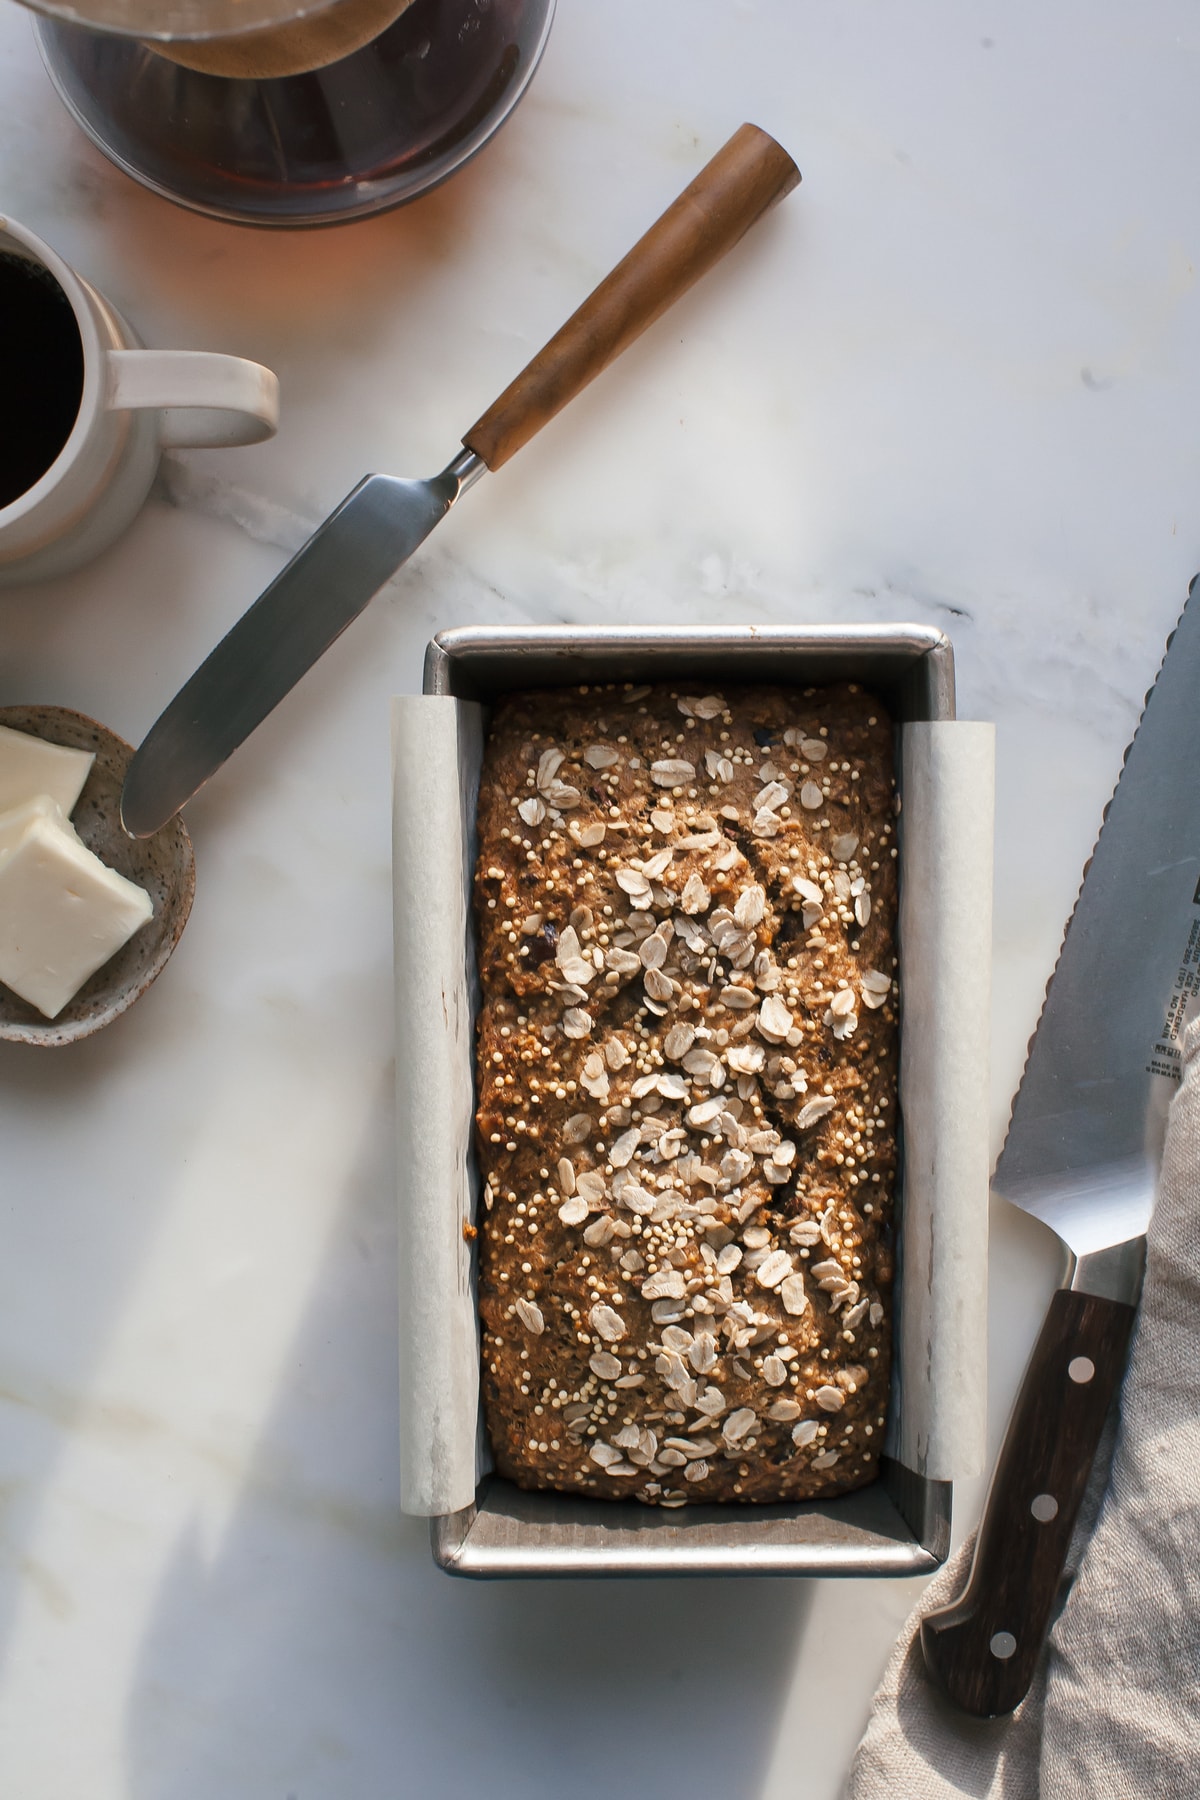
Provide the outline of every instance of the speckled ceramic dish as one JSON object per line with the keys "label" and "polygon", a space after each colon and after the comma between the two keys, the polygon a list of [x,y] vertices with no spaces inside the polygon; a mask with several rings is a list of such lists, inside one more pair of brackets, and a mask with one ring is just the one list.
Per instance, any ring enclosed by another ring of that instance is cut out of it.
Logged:
{"label": "speckled ceramic dish", "polygon": [[91,978],[52,1021],[0,984],[0,1039],[44,1046],[61,1046],[92,1034],[126,1011],[153,983],[172,954],[189,916],[194,892],[194,856],[189,836],[178,816],[149,839],[131,840],[120,825],[119,798],[133,748],[98,722],[78,713],[54,706],[29,705],[0,707],[0,725],[70,747],[94,752],[96,759],[71,818],[82,841],[110,866],[145,889],[154,903],[153,917]]}

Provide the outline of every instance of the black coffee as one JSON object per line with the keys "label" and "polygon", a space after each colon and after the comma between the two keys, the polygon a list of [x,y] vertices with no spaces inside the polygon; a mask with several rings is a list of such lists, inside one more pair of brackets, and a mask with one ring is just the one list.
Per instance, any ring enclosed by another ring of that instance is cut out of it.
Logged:
{"label": "black coffee", "polygon": [[77,416],[83,389],[83,348],[75,315],[65,293],[47,270],[11,253],[0,251],[0,507],[6,506],[26,492],[47,471],[64,446]]}

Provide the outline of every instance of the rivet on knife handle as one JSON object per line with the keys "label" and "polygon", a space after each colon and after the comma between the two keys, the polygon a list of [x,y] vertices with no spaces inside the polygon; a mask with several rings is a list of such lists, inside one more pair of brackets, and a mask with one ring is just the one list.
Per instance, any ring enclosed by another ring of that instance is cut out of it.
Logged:
{"label": "rivet on knife handle", "polygon": [[1021,1387],[987,1499],[968,1585],[957,1602],[924,1618],[920,1638],[929,1675],[957,1707],[981,1718],[1010,1713],[1027,1694],[1052,1617],[1074,1527],[1109,1405],[1123,1372],[1135,1308],[1115,1300],[1062,1288],[1055,1293]]}
{"label": "rivet on knife handle", "polygon": [[798,169],[786,151],[760,128],[744,123],[461,440],[494,471],[506,461],[741,239],[750,225],[801,181]]}

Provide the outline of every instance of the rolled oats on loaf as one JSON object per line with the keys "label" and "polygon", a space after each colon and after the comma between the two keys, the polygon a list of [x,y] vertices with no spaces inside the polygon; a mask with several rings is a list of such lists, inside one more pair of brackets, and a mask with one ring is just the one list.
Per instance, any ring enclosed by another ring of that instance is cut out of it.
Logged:
{"label": "rolled oats on loaf", "polygon": [[891,723],[879,701],[855,685],[802,690],[738,685],[711,692],[614,684],[508,695],[494,712],[482,771],[475,895],[482,997],[478,1031],[478,1131],[485,1188],[478,1233],[485,1419],[499,1472],[520,1485],[676,1507],[689,1502],[799,1500],[856,1488],[876,1478],[888,1397],[897,1072],[895,807]]}

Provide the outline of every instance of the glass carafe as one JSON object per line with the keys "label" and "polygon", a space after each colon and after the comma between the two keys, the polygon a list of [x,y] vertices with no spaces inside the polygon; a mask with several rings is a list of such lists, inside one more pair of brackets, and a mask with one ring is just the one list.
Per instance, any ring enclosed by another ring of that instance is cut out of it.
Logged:
{"label": "glass carafe", "polygon": [[151,189],[190,208],[233,222],[286,227],[340,222],[398,205],[444,180],[482,147],[509,115],[529,83],[549,33],[555,0],[262,0],[26,0],[40,16],[36,29],[45,61],[62,99],[87,134],[119,166]]}

